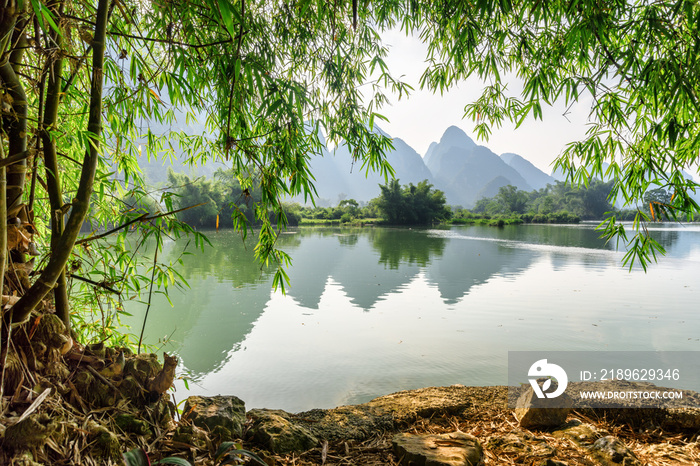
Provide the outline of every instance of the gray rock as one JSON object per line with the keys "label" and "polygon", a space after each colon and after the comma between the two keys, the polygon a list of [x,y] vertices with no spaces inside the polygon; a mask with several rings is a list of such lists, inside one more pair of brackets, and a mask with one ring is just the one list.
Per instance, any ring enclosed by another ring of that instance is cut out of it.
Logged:
{"label": "gray rock", "polygon": [[641,464],[634,452],[627,447],[622,441],[613,436],[608,436],[598,439],[591,447],[591,451],[593,454],[613,463],[625,466],[637,466]]}
{"label": "gray rock", "polygon": [[192,421],[197,426],[212,431],[219,426],[226,428],[230,431],[232,436],[231,440],[235,438],[241,438],[243,435],[243,427],[246,421],[245,406],[244,402],[235,396],[216,396],[212,397],[190,396],[187,400],[184,407],[184,412],[187,419]]}
{"label": "gray rock", "polygon": [[588,446],[592,444],[600,438],[609,434],[605,431],[600,431],[594,426],[590,424],[584,423],[577,419],[573,419],[560,426],[562,427],[551,434],[556,438],[568,438],[574,441],[578,445]]}
{"label": "gray rock", "polygon": [[446,415],[463,415],[468,417],[472,413],[482,415],[485,409],[500,409],[505,406],[507,387],[467,387],[460,385],[453,385],[448,387],[430,387],[414,390],[403,391],[380,397],[363,404],[344,406],[332,409],[317,409],[297,414],[294,418],[294,422],[305,427],[317,437],[333,442],[338,441],[354,440],[363,441],[370,438],[377,432],[398,430],[399,426],[409,424],[417,420]]}
{"label": "gray rock", "polygon": [[559,396],[555,399],[544,398],[544,399],[537,398],[531,386],[518,399],[516,403],[515,414],[521,427],[527,428],[534,427],[555,427],[564,424],[573,404],[571,398],[565,393]]}
{"label": "gray rock", "polygon": [[396,454],[403,465],[418,466],[475,466],[480,463],[483,451],[481,446],[476,437],[462,432],[458,431],[452,433],[439,435],[431,434],[418,435],[405,433],[394,436],[392,443]]}
{"label": "gray rock", "polygon": [[281,410],[253,409],[247,415],[254,421],[248,433],[248,437],[265,448],[276,453],[281,453],[300,452],[308,450],[314,447],[318,444],[318,439],[307,429],[291,421],[291,415]]}
{"label": "gray rock", "polygon": [[486,447],[491,453],[495,453],[497,456],[504,455],[510,457],[514,456],[521,457],[535,458],[540,457],[544,458],[556,456],[556,448],[548,444],[547,437],[537,437],[529,432],[516,429],[504,435],[497,434],[487,438],[486,443]]}

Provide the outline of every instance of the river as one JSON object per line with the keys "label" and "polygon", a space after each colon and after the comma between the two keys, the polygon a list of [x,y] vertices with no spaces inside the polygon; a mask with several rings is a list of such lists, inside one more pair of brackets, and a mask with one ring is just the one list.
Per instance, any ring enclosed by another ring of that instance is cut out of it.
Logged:
{"label": "river", "polygon": [[[645,273],[638,266],[631,272],[621,264],[624,253],[601,240],[594,224],[573,225],[527,225],[502,228],[471,226],[431,229],[367,228],[298,228],[281,235],[278,244],[294,261],[288,272],[292,284],[285,295],[271,290],[272,271],[263,269],[253,260],[253,245],[230,231],[208,232],[213,247],[183,257],[181,270],[191,289],[171,291],[172,306],[161,295],[155,295],[145,330],[145,340],[179,355],[179,373],[188,379],[189,391],[181,379],[176,384],[177,400],[190,394],[239,396],[248,408],[263,407],[284,409],[291,412],[356,403],[399,390],[440,385],[501,385],[506,384],[508,351],[531,350],[700,350],[700,225],[652,225],[654,237],[667,249],[667,255]],[[126,308],[134,316],[123,319],[138,335],[146,305],[131,301]],[[185,243],[167,242],[161,257],[175,261]]]}

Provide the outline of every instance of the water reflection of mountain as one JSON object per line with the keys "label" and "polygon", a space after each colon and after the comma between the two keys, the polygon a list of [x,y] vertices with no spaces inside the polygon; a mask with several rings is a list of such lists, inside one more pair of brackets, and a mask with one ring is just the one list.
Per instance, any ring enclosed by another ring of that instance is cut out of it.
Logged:
{"label": "water reflection of mountain", "polygon": [[[432,238],[425,234],[398,229],[323,229],[299,229],[299,235],[305,240],[291,253],[293,265],[289,272],[291,284],[289,295],[304,307],[317,309],[328,279],[331,278],[341,286],[352,303],[365,310],[371,309],[381,297],[407,285],[418,273],[421,267],[430,262],[431,255],[441,255],[444,239]],[[284,248],[284,242],[279,245]]]}
{"label": "water reflection of mountain", "polygon": [[[212,247],[206,246],[204,251],[188,248],[189,254],[182,255],[182,248],[170,243],[162,255],[166,261],[176,261],[180,256],[183,263],[176,268],[189,283],[190,288],[170,291],[171,306],[163,295],[154,296],[144,334],[145,341],[155,345],[168,336],[171,341],[164,349],[178,353],[195,379],[220,367],[225,361],[232,348],[242,340],[262,313],[271,293],[271,270],[262,269],[254,261],[252,242],[244,246],[239,236],[230,232],[213,233],[208,234]],[[139,303],[126,303],[127,311],[134,315],[123,320],[137,334],[140,330],[146,305]]]}
{"label": "water reflection of mountain", "polygon": [[[317,309],[323,292],[326,286],[326,281],[341,259],[341,245],[338,239],[339,230],[330,228],[312,229],[303,228],[293,235],[281,235],[278,241],[278,246],[292,257],[292,266],[287,270],[290,280],[291,287],[288,291],[288,295],[295,299],[301,306],[311,309]],[[293,239],[299,242],[297,247],[290,251],[289,242]]]}
{"label": "water reflection of mountain", "polygon": [[500,241],[494,241],[491,237],[479,235],[475,237],[457,234],[453,236],[446,244],[441,257],[430,264],[426,271],[426,279],[439,290],[441,296],[446,304],[453,304],[466,295],[473,286],[484,283],[496,274],[511,274],[520,272],[528,268],[534,260],[536,253],[532,251],[515,249]]}

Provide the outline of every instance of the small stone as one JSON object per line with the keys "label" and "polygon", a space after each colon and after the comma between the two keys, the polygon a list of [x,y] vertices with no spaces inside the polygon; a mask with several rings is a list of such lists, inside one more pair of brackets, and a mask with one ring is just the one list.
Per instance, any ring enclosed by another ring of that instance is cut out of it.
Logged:
{"label": "small stone", "polygon": [[447,434],[425,434],[421,435],[405,433],[394,436],[392,443],[401,464],[413,466],[475,466],[480,463],[483,451],[478,439],[471,435],[457,431]]}
{"label": "small stone", "polygon": [[185,403],[184,410],[187,419],[191,420],[196,426],[212,431],[218,426],[228,429],[235,438],[241,438],[243,434],[243,427],[246,421],[245,404],[242,400],[234,396],[216,396],[212,397],[190,396]]}
{"label": "small stone", "polygon": [[536,427],[555,427],[564,424],[573,404],[571,399],[566,393],[560,394],[556,399],[542,398],[544,399],[537,398],[531,386],[530,388],[519,397],[516,403],[515,414],[521,427],[527,428]]}
{"label": "small stone", "polygon": [[249,436],[256,442],[273,452],[280,453],[300,452],[308,450],[314,447],[318,444],[318,439],[309,431],[305,428],[292,422],[288,413],[280,410],[253,409],[248,414],[254,422],[249,432]]}
{"label": "small stone", "polygon": [[613,436],[607,436],[599,439],[590,447],[592,452],[601,456],[607,460],[626,466],[637,466],[641,464],[634,452],[627,447],[622,441]]}

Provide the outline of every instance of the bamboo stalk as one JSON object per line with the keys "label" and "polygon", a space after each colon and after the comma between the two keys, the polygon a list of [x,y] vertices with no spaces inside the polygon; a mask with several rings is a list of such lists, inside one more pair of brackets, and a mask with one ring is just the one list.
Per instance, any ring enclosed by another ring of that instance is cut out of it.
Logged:
{"label": "bamboo stalk", "polygon": [[[4,166],[0,166],[0,296],[2,296],[4,288],[4,276],[6,268],[7,254],[7,210],[6,187],[6,170]],[[8,335],[6,336],[8,345],[2,365],[2,374],[0,374],[0,413],[4,409],[3,405],[4,389],[4,378],[6,365],[7,351],[9,351],[10,325],[8,325]],[[4,159],[4,137],[0,137],[0,160]],[[0,318],[0,346],[2,342],[2,330],[4,323]],[[3,315],[4,303],[0,302],[0,315]],[[0,355],[4,352],[0,349]]]}
{"label": "bamboo stalk", "polygon": [[[59,51],[53,54],[51,65],[49,69],[41,136],[44,158],[46,182],[51,214],[51,246],[52,250],[59,246],[60,240],[64,230],[64,213],[62,209],[63,199],[56,147],[50,133],[56,126],[58,118],[58,111],[61,92],[61,81],[64,61],[60,52],[61,44],[61,36],[52,29],[50,33],[50,40],[54,42]],[[68,330],[70,330],[70,310],[68,298],[65,269],[63,269],[56,280],[56,286],[54,290],[54,302],[57,316],[61,319]],[[54,1],[49,6],[55,16],[61,7],[61,1]]]}
{"label": "bamboo stalk", "polygon": [[102,130],[102,100],[104,56],[106,45],[106,31],[110,8],[110,0],[99,0],[97,8],[97,18],[93,42],[92,75],[88,125],[89,143],[84,156],[80,180],[77,193],[73,202],[71,213],[62,235],[52,248],[50,259],[43,272],[21,299],[8,313],[14,322],[21,322],[27,319],[32,311],[54,287],[59,277],[63,271],[72,251],[81,227],[89,208],[100,150],[100,138]]}

